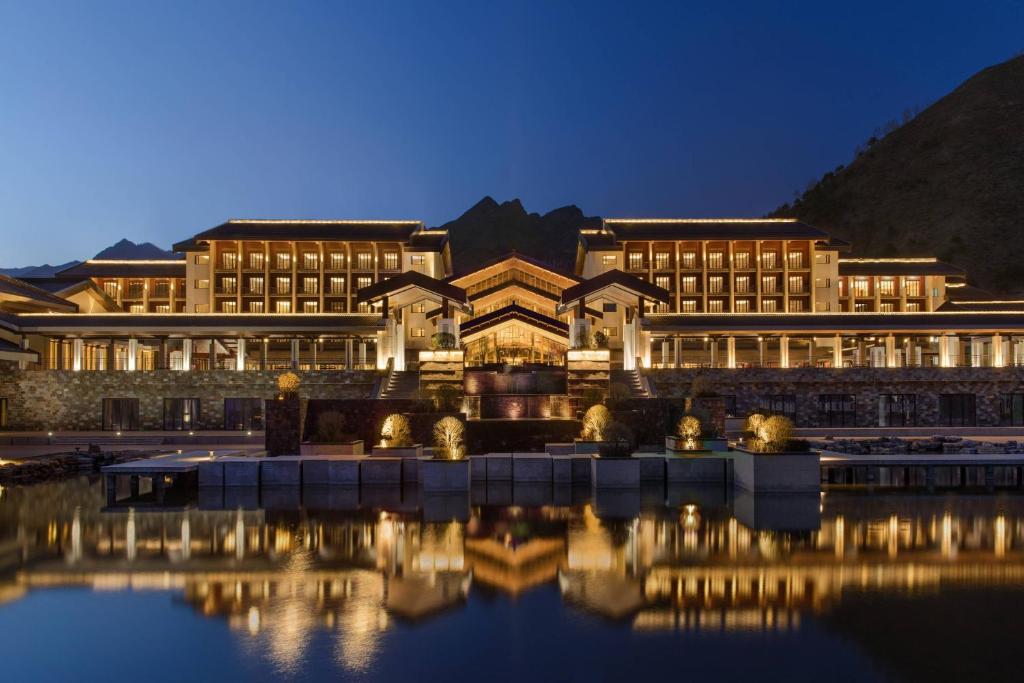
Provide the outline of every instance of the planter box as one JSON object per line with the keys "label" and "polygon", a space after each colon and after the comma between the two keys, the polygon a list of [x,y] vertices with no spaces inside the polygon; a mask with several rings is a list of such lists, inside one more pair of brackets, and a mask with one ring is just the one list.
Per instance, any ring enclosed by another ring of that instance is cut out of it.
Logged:
{"label": "planter box", "polygon": [[351,441],[327,443],[314,443],[308,442],[300,444],[300,454],[304,456],[327,456],[350,455],[363,455],[364,451],[364,442],[360,439]]}
{"label": "planter box", "polygon": [[370,457],[412,458],[419,458],[423,456],[423,448],[422,444],[417,444],[407,447],[398,447],[374,446]]}
{"label": "planter box", "polygon": [[639,488],[640,482],[640,460],[636,458],[603,458],[595,456],[591,458],[591,482],[594,488]]}
{"label": "planter box", "polygon": [[425,493],[468,493],[469,487],[469,481],[470,463],[468,459],[456,460],[422,459],[420,463],[420,486]]}
{"label": "planter box", "polygon": [[512,454],[508,453],[500,453],[484,455],[486,476],[486,481],[512,481],[513,475],[513,467]]}
{"label": "planter box", "polygon": [[796,453],[776,453],[770,454],[756,453],[742,449],[734,449],[732,456],[734,464],[734,480],[736,486],[757,493],[812,492],[818,492],[820,488],[820,465],[818,452]]}
{"label": "planter box", "polygon": [[255,487],[260,485],[260,471],[262,459],[254,458],[226,458],[221,460],[224,467],[224,485],[228,487],[244,486]]}
{"label": "planter box", "polygon": [[728,457],[714,454],[709,450],[702,451],[687,451],[686,454],[678,453],[670,456],[666,459],[667,481],[671,483],[707,483],[724,484],[727,480]]}
{"label": "planter box", "polygon": [[214,460],[208,461],[200,461],[198,468],[198,482],[200,487],[222,487],[224,483],[224,468],[222,462]]}
{"label": "planter box", "polygon": [[707,438],[699,440],[698,445],[701,447],[694,451],[687,451],[682,445],[683,440],[674,435],[667,435],[665,438],[665,445],[666,451],[679,453],[692,452],[706,452],[708,451],[721,452],[729,451],[728,440],[724,438]]}
{"label": "planter box", "polygon": [[262,459],[260,473],[261,485],[266,486],[294,486],[298,487],[301,481],[301,461],[299,456],[278,456],[280,457]]}
{"label": "planter box", "polygon": [[377,455],[372,457],[360,459],[360,483],[369,486],[390,486],[398,489],[401,484],[403,458],[395,457],[385,457]]}
{"label": "planter box", "polygon": [[728,439],[724,438],[709,438],[707,439],[703,439],[704,448],[714,452],[727,452],[730,450],[729,446]]}
{"label": "planter box", "polygon": [[359,471],[360,459],[352,456],[344,457],[329,457],[304,459],[302,469],[302,479],[304,485],[326,485],[358,487],[360,479]]}
{"label": "planter box", "polygon": [[551,455],[546,454],[515,454],[512,459],[513,481],[517,483],[551,483],[553,475]]}
{"label": "planter box", "polygon": [[572,473],[572,458],[567,455],[552,456],[552,479],[554,484],[567,484],[571,485],[573,480]]}
{"label": "planter box", "polygon": [[609,442],[601,441],[587,441],[578,439],[574,441],[574,453],[581,455],[599,454],[601,448],[609,446]]}
{"label": "planter box", "polygon": [[640,477],[642,481],[651,481],[664,482],[666,477],[666,456],[659,453],[638,453],[636,457],[640,462]]}

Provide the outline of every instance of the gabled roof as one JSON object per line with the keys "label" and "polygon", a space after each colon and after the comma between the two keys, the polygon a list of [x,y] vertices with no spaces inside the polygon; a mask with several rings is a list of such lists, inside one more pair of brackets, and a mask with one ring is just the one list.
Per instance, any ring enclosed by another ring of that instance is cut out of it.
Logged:
{"label": "gabled roof", "polygon": [[670,293],[665,289],[647,281],[619,270],[613,269],[564,290],[557,310],[559,315],[575,304],[579,299],[606,297],[610,290],[616,290],[620,294],[626,294],[664,303],[670,303]]}
{"label": "gabled roof", "polygon": [[871,276],[875,275],[892,276],[906,275],[911,276],[940,276],[966,278],[966,272],[962,269],[934,258],[839,258],[838,263],[839,276]]}
{"label": "gabled roof", "polygon": [[557,276],[576,282],[583,281],[580,277],[576,275],[560,269],[553,266],[548,263],[517,251],[512,251],[489,260],[475,267],[471,271],[462,272],[448,279],[451,281],[457,281],[471,276],[488,268],[490,268],[509,260],[516,259]]}
{"label": "gabled roof", "polygon": [[184,278],[186,274],[186,259],[150,260],[110,259],[91,259],[71,267],[57,273],[55,277],[64,280],[80,278],[125,277]]}
{"label": "gabled roof", "polygon": [[504,322],[514,319],[541,329],[556,336],[568,338],[568,325],[556,319],[516,305],[512,304],[461,323],[460,328],[460,336],[464,338]]}
{"label": "gabled roof", "polygon": [[464,289],[443,281],[431,277],[416,271],[408,271],[358,290],[357,295],[357,302],[373,302],[386,297],[397,297],[408,294],[409,303],[415,303],[416,295],[411,293],[417,290],[423,295],[416,300],[429,299],[435,300],[448,299],[453,305],[470,312],[472,308]]}
{"label": "gabled roof", "polygon": [[[232,219],[222,224],[199,233],[190,239],[178,243],[173,246],[174,251],[196,251],[206,247],[206,243],[212,240],[325,241],[379,241],[408,242],[414,234],[423,229],[423,222],[415,220],[339,220],[261,219]],[[420,239],[427,240],[436,239],[428,234]]]}
{"label": "gabled roof", "polygon": [[[827,232],[793,218],[698,218],[676,219],[646,218],[627,218],[623,219],[605,219],[603,223],[605,231],[611,231],[619,242],[627,240],[758,240],[770,239],[819,240],[829,241],[831,237]],[[593,235],[587,235],[588,239],[595,239]]]}
{"label": "gabled roof", "polygon": [[74,312],[78,310],[76,305],[41,288],[9,276],[0,274],[0,300],[36,305],[45,308],[51,308],[63,311]]}
{"label": "gabled roof", "polygon": [[941,312],[1003,312],[1007,311],[1024,313],[1024,299],[996,299],[955,299],[944,302],[937,310]]}

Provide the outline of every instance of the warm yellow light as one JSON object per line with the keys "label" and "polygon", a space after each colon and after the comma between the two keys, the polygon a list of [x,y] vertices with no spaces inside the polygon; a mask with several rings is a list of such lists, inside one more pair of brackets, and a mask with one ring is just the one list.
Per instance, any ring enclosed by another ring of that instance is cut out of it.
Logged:
{"label": "warm yellow light", "polygon": [[660,223],[685,224],[685,223],[706,224],[739,223],[795,223],[799,219],[793,218],[663,218],[617,218],[615,219],[605,219],[604,224],[627,223],[639,223],[643,224]]}

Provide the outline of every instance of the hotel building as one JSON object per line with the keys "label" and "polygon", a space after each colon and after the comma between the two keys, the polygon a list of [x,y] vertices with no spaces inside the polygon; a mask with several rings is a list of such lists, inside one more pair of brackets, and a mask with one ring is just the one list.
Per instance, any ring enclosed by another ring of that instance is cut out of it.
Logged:
{"label": "hotel building", "polygon": [[[421,386],[419,375],[443,360],[449,380],[461,381],[462,369],[525,364],[567,369],[572,386],[573,364],[597,349],[606,369],[598,382],[621,381],[643,387],[642,395],[676,396],[699,373],[734,395],[737,414],[769,406],[802,402],[790,397],[805,392],[869,404],[856,412],[858,425],[890,424],[891,404],[905,405],[910,384],[928,382],[930,395],[963,394],[966,380],[958,371],[1002,371],[966,424],[1024,421],[1024,388],[1018,386],[1014,366],[1024,365],[1024,303],[971,296],[964,271],[932,258],[867,259],[850,256],[851,245],[795,219],[605,219],[599,228],[580,229],[574,272],[565,272],[532,255],[515,253],[463,271],[447,231],[428,228],[416,220],[231,220],[173,245],[183,257],[166,260],[91,260],[44,279],[0,278],[0,402],[8,428],[129,428],[184,424],[176,408],[198,415],[201,396],[207,427],[259,426],[239,417],[273,392],[273,375],[285,368],[309,374],[306,386],[318,396],[400,397]],[[863,385],[895,382],[859,399],[836,382],[857,379]],[[820,422],[816,398],[790,411],[805,424]],[[925,425],[932,411],[926,407],[909,422]],[[936,416],[946,415],[946,400],[936,398]]]}

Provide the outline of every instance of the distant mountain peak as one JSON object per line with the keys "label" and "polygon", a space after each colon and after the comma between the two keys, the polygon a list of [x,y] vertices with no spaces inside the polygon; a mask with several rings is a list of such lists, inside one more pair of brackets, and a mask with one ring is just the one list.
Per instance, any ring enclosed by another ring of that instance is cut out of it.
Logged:
{"label": "distant mountain peak", "polygon": [[118,259],[133,260],[156,259],[172,259],[178,257],[174,252],[165,250],[149,242],[136,243],[123,237],[121,240],[97,253],[93,258],[98,259]]}

